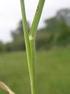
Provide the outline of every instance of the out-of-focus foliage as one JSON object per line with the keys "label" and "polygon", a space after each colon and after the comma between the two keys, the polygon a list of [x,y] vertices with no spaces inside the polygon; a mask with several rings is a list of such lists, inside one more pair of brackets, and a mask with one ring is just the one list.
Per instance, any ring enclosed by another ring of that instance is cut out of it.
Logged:
{"label": "out-of-focus foliage", "polygon": [[[59,10],[55,16],[46,20],[45,21],[45,25],[44,27],[39,29],[37,33],[36,40],[36,46],[37,50],[44,49],[49,49],[55,47],[65,47],[70,45],[70,9],[63,9]],[[11,43],[3,44],[4,43],[0,42],[0,52],[6,51],[11,52],[9,51],[14,51],[25,50],[24,33],[23,35],[22,24],[22,19],[18,24],[17,28],[13,31],[12,30],[11,36],[12,34],[13,41]],[[28,26],[30,29],[29,25],[28,23]]]}
{"label": "out-of-focus foliage", "polygon": [[51,18],[47,20],[45,20],[45,27],[39,30],[39,32],[37,34],[37,43],[38,41],[37,46],[39,48],[47,48],[45,49],[49,48],[63,46],[63,47],[68,46],[70,45],[70,10],[68,9],[62,9],[64,10],[60,10],[58,11],[56,16]]}
{"label": "out-of-focus foliage", "polygon": [[17,28],[15,29],[17,30],[12,31],[11,35],[12,35],[13,39],[12,46],[13,44],[13,48],[14,52],[16,50],[24,50],[25,49],[24,42],[24,37],[22,27],[22,21],[20,21]]}
{"label": "out-of-focus foliage", "polygon": [[[9,44],[6,45],[9,46],[9,49],[11,46],[11,50],[14,51],[25,50],[24,35],[22,27],[22,19],[18,24],[17,28],[13,31],[12,30],[11,36],[13,37],[13,41]],[[29,25],[28,23],[28,27],[29,29]]]}
{"label": "out-of-focus foliage", "polygon": [[5,47],[3,43],[0,41],[0,52],[1,52],[5,51]]}

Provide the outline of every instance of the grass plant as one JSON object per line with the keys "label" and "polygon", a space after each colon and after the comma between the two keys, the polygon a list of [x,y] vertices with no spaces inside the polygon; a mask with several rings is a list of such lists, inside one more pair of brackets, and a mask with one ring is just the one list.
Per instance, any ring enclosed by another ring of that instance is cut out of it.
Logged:
{"label": "grass plant", "polygon": [[39,22],[42,12],[45,0],[39,0],[38,6],[33,20],[32,25],[30,29],[30,31],[28,31],[28,27],[27,22],[25,10],[25,5],[24,0],[20,0],[21,7],[22,17],[23,27],[24,31],[23,29],[24,33],[24,34],[26,49],[27,58],[29,73],[30,80],[31,90],[31,94],[36,94],[36,88],[35,75],[35,65],[34,65],[36,61],[35,55],[36,57],[35,52],[36,54],[35,45],[35,38],[37,29]]}

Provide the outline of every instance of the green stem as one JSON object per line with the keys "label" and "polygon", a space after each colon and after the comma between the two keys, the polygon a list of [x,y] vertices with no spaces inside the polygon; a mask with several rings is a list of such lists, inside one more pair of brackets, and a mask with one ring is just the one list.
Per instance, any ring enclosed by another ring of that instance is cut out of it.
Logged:
{"label": "green stem", "polygon": [[23,26],[24,32],[25,43],[26,47],[27,58],[29,73],[30,80],[31,90],[31,94],[36,94],[37,91],[36,86],[35,72],[35,64],[36,60],[35,55],[36,57],[35,52],[36,52],[35,49],[35,34],[37,30],[38,25],[41,15],[43,7],[45,0],[39,0],[39,2],[36,12],[33,22],[29,33],[28,29],[27,20],[26,21],[25,7],[24,0],[20,0],[21,7],[22,17]]}
{"label": "green stem", "polygon": [[[30,47],[30,42],[32,45],[33,41],[32,43],[30,39],[29,41],[29,37],[28,32],[29,32],[27,28],[27,24],[25,11],[24,0],[20,0],[21,5],[22,19],[23,25],[24,29],[23,27],[24,31],[24,35],[26,48],[27,58],[28,65],[29,73],[30,80],[31,90],[31,94],[36,94],[35,91],[35,83],[34,85],[35,81],[35,72],[33,71],[35,71],[34,67],[34,63],[35,59],[34,58],[34,53],[32,56],[32,53],[31,48],[32,50],[34,46]],[[33,50],[33,52],[34,52],[34,51]]]}
{"label": "green stem", "polygon": [[26,48],[27,57],[28,63],[30,60],[29,61],[30,58],[30,45],[29,40],[29,36],[28,32],[29,34],[28,27],[26,17],[25,11],[24,0],[20,0],[21,7],[22,17],[22,22],[23,26],[24,36]]}
{"label": "green stem", "polygon": [[32,68],[31,73],[31,94],[36,94],[37,88],[36,90],[36,85],[35,72],[35,64],[36,60],[35,55],[36,57],[35,52],[35,41],[33,40],[28,40],[30,41],[30,45],[31,57],[31,70]]}
{"label": "green stem", "polygon": [[42,12],[45,0],[39,0],[39,1],[35,15],[33,21],[30,31],[30,33],[35,39],[37,29],[39,22]]}

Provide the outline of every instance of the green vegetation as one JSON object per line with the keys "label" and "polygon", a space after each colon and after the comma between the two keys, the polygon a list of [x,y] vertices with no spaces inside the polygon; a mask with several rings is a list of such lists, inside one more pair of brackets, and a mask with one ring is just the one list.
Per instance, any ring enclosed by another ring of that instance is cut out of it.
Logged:
{"label": "green vegetation", "polygon": [[0,94],[6,94],[4,91],[0,90]]}
{"label": "green vegetation", "polygon": [[[39,29],[36,35],[37,35],[36,38],[36,46],[37,50],[38,50],[42,49],[41,50],[45,49],[47,50],[54,47],[59,47],[57,48],[62,47],[66,47],[70,45],[70,14],[69,16],[70,12],[70,9],[62,9],[58,11],[57,12],[57,13],[54,17],[47,19],[46,18],[44,22],[45,26],[41,28],[39,28]],[[16,26],[15,30],[11,31],[11,35],[13,39],[13,41],[9,43],[5,44],[4,45],[1,41],[0,44],[0,52],[4,52],[4,51],[8,52],[13,51],[17,51],[24,50],[25,52],[25,44],[24,39],[23,35],[24,37],[24,31],[23,33],[24,26],[22,30],[22,28],[23,24],[22,26],[22,18],[18,23],[17,28]],[[27,23],[28,29],[28,33],[30,30],[30,26],[28,21]]]}
{"label": "green vegetation", "polygon": [[33,21],[29,32],[27,21],[26,15],[25,6],[24,0],[20,0],[21,9],[22,17],[22,22],[24,33],[24,37],[26,49],[27,62],[28,66],[29,74],[30,82],[31,94],[37,94],[36,91],[37,93],[37,89],[35,88],[37,88],[36,84],[36,80],[35,77],[36,79],[35,75],[36,77],[35,72],[35,68],[36,56],[35,52],[36,54],[35,44],[36,34],[37,30],[41,15],[42,15],[42,12],[45,0],[39,0],[39,1],[36,11]]}
{"label": "green vegetation", "polygon": [[[37,82],[38,93],[36,94],[70,94],[70,48],[62,48],[60,49],[61,48],[53,50],[47,51],[42,51],[38,52],[36,58],[37,56],[37,62],[35,63]],[[26,54],[23,52],[17,52],[15,53],[16,52],[12,53],[0,54],[0,80],[4,81],[16,94],[30,94],[30,88],[28,72],[28,67],[26,61]]]}

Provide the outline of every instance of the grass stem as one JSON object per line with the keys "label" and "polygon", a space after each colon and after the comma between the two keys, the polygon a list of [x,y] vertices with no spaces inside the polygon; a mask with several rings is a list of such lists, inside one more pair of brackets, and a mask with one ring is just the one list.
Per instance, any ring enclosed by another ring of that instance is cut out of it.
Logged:
{"label": "grass stem", "polygon": [[44,4],[45,0],[39,0],[39,2],[36,12],[32,25],[30,31],[28,31],[28,27],[26,18],[25,7],[24,0],[20,0],[21,7],[22,17],[23,26],[24,34],[26,48],[27,58],[29,73],[30,80],[31,90],[31,94],[36,94],[37,92],[36,85],[35,72],[35,65],[36,59],[35,56],[36,58],[35,52],[36,54],[35,45],[35,34],[37,30],[38,25],[42,12],[42,11]]}

